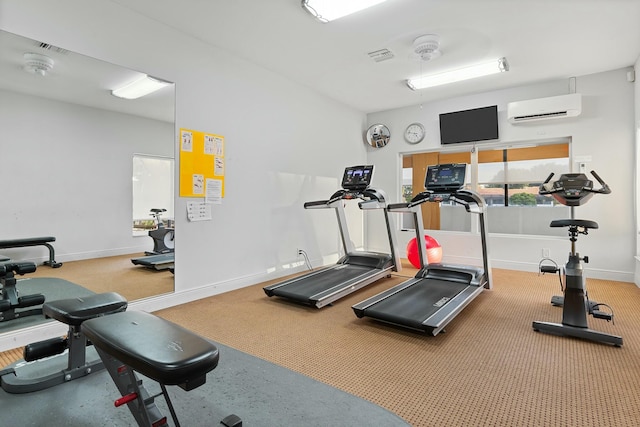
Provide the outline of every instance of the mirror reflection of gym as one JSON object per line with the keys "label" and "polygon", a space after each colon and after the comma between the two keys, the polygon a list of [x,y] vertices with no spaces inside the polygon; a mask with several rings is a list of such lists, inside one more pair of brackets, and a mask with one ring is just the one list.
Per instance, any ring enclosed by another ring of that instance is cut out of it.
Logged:
{"label": "mirror reflection of gym", "polygon": [[[3,157],[12,161],[3,163],[3,172],[13,183],[4,195],[13,202],[5,205],[0,240],[55,235],[56,257],[65,264],[56,270],[42,264],[48,254],[45,247],[25,247],[0,250],[0,254],[13,260],[31,260],[39,264],[36,272],[16,276],[18,292],[24,284],[42,278],[54,278],[76,284],[80,290],[92,292],[117,291],[131,301],[173,291],[173,274],[137,267],[130,260],[154,249],[147,230],[139,236],[132,233],[132,158],[138,153],[174,161],[175,100],[173,83],[153,94],[134,100],[125,100],[111,95],[112,89],[143,74],[39,41],[0,31],[0,126],[3,130]],[[12,331],[46,321],[41,315],[0,322],[0,333]],[[164,206],[147,206],[145,216],[149,219],[150,208],[163,208],[167,210],[163,219],[173,220],[173,195]],[[49,58],[43,70],[33,69],[26,61],[34,57],[25,53]],[[32,291],[24,289],[25,296]]]}

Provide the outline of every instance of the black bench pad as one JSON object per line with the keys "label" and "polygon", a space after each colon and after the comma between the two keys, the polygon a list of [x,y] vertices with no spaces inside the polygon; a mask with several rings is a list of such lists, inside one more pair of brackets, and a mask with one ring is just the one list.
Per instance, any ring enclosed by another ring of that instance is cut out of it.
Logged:
{"label": "black bench pad", "polygon": [[0,240],[0,248],[4,249],[11,248],[30,246],[42,245],[46,243],[55,242],[57,238],[50,236],[44,237],[24,238],[18,239],[14,239]]}
{"label": "black bench pad", "polygon": [[42,307],[44,315],[69,325],[77,326],[81,324],[85,321],[103,315],[116,313],[125,310],[128,304],[125,298],[115,292],[110,292],[86,296],[45,302]]}
{"label": "black bench pad", "polygon": [[219,358],[218,349],[211,342],[176,324],[148,313],[137,311],[130,311],[88,320],[83,325],[84,333],[96,347],[145,376],[165,385],[179,385],[193,381],[196,382],[203,381],[203,377],[217,366]]}

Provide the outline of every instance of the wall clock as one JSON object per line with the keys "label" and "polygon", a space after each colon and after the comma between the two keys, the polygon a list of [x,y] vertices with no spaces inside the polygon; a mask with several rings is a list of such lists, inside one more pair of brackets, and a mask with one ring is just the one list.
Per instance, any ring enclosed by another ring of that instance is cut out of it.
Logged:
{"label": "wall clock", "polygon": [[420,123],[415,123],[408,125],[405,131],[404,136],[406,141],[411,144],[416,144],[420,142],[424,139],[425,135],[425,130],[424,126]]}

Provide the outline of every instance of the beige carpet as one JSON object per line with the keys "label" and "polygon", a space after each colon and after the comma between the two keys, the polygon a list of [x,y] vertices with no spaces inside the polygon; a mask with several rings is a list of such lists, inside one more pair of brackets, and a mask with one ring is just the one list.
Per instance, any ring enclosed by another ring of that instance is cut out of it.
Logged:
{"label": "beige carpet", "polygon": [[[634,284],[600,280],[588,280],[590,298],[610,304],[615,309],[615,324],[589,318],[592,328],[624,336],[624,345],[620,348],[533,332],[532,320],[560,321],[561,309],[549,305],[550,296],[560,293],[557,276],[494,269],[494,290],[479,295],[437,338],[402,330],[367,319],[357,319],[350,306],[405,279],[398,276],[382,280],[323,309],[308,308],[265,296],[261,284],[164,310],[156,313],[211,339],[278,364],[376,403],[394,412],[416,426],[640,426],[640,290]],[[402,276],[411,276],[415,270],[406,267]],[[20,353],[0,355],[10,360]]]}
{"label": "beige carpet", "polygon": [[39,266],[36,272],[23,277],[54,277],[64,279],[82,286],[97,293],[113,291],[117,292],[130,301],[170,292],[174,290],[174,276],[167,270],[157,271],[132,264],[131,258],[143,256],[143,254],[131,254],[125,255],[70,262],[65,262],[62,267],[54,269],[46,266]]}

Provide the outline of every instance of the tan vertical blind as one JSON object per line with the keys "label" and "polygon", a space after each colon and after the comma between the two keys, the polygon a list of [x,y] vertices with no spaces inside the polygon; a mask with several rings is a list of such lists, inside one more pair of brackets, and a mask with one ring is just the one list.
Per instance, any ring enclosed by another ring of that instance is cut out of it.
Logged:
{"label": "tan vertical blind", "polygon": [[[423,153],[411,155],[413,168],[412,181],[413,197],[425,190],[424,185],[427,169],[429,165],[435,165],[439,163],[439,153],[436,152],[432,153]],[[440,211],[439,204],[435,203],[425,203],[421,205],[422,207],[422,215],[425,229],[440,230]]]}

